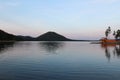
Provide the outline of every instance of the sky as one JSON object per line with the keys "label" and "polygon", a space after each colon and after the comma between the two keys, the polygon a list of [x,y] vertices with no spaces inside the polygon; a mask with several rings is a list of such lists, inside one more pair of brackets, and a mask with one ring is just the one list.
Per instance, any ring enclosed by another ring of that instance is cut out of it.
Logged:
{"label": "sky", "polygon": [[63,35],[69,38],[76,39],[100,39],[100,38],[105,36],[104,33],[106,29],[107,29],[109,25],[113,31],[119,29],[120,29],[120,0],[0,0],[0,29],[1,29],[7,32],[18,35],[29,35],[35,37],[39,36],[40,35],[49,31],[53,31]]}

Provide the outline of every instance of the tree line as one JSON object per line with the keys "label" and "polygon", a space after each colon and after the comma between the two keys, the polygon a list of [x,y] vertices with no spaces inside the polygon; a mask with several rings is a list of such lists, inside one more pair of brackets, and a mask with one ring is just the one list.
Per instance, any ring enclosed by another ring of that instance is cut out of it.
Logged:
{"label": "tree line", "polygon": [[[113,35],[116,40],[119,39],[120,39],[120,30],[119,29],[115,31],[113,31]],[[106,29],[105,34],[105,35],[107,39],[110,33],[111,35],[112,30],[111,32],[111,27],[110,26]]]}

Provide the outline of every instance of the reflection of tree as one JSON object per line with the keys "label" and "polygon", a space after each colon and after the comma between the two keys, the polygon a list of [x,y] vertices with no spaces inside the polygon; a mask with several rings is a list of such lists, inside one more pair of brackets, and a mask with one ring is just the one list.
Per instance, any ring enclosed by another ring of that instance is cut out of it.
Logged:
{"label": "reflection of tree", "polygon": [[117,55],[119,58],[120,54],[120,43],[117,47],[116,45],[115,48],[113,52],[114,52],[114,55]]}
{"label": "reflection of tree", "polygon": [[16,42],[0,42],[0,54],[2,51],[6,51],[9,47],[13,47],[15,43]]}
{"label": "reflection of tree", "polygon": [[110,61],[111,55],[108,47],[113,46],[115,45],[111,44],[101,44],[101,47],[105,49],[105,55],[108,60],[109,61]]}
{"label": "reflection of tree", "polygon": [[101,44],[101,47],[105,49],[105,55],[108,60],[110,60],[111,56],[111,54],[109,48],[109,47],[113,47],[114,48],[113,53],[113,55],[119,57],[120,55],[120,44]]}
{"label": "reflection of tree", "polygon": [[47,51],[51,53],[55,53],[57,49],[61,48],[62,46],[63,48],[64,43],[62,42],[52,41],[49,41],[45,42],[40,42],[41,47],[42,47]]}
{"label": "reflection of tree", "polygon": [[111,58],[110,52],[107,47],[105,50],[105,52],[106,56],[110,62],[110,56]]}

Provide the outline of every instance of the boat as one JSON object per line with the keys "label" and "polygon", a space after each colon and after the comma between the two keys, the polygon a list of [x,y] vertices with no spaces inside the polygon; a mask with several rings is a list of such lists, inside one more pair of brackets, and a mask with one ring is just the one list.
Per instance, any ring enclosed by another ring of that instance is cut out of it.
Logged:
{"label": "boat", "polygon": [[113,37],[114,35],[115,39],[109,39],[108,36],[111,32],[111,30],[110,25],[107,30],[105,32],[105,37],[104,37],[97,41],[92,41],[91,44],[100,44],[105,45],[103,44],[107,45],[105,44],[109,45],[113,44],[111,45],[116,44],[120,44],[120,30],[118,28],[118,30],[113,32]]}
{"label": "boat", "polygon": [[110,25],[107,30],[106,28],[105,35],[107,37],[104,37],[100,40],[102,44],[120,44],[120,30],[118,28],[118,30],[113,32],[113,37],[114,35],[115,39],[109,39],[108,37],[111,32],[111,30]]}
{"label": "boat", "polygon": [[120,40],[119,39],[115,40],[117,39],[110,39],[104,38],[100,40],[102,44],[116,44],[120,43]]}

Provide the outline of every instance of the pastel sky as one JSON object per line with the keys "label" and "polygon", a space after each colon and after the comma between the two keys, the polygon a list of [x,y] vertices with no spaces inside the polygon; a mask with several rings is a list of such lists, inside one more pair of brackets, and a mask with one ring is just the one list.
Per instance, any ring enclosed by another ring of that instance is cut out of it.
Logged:
{"label": "pastel sky", "polygon": [[104,32],[108,26],[111,26],[112,30],[115,30],[120,29],[120,0],[0,0],[0,29],[4,30],[10,33],[12,33],[18,35],[29,35],[35,37],[40,35],[48,31],[54,31],[63,35],[69,38],[78,39],[99,39],[102,37],[104,37]]}

